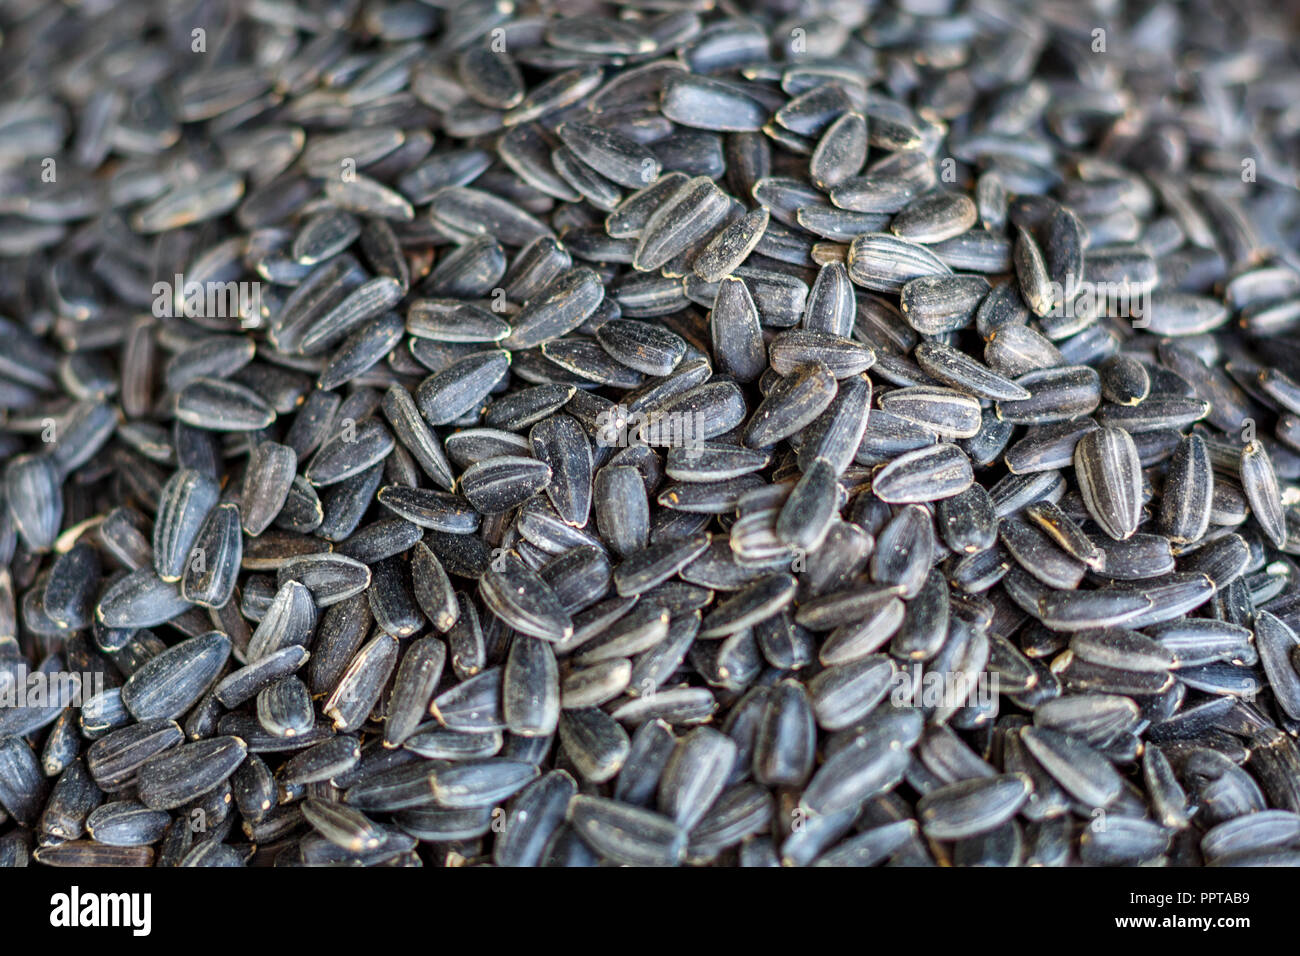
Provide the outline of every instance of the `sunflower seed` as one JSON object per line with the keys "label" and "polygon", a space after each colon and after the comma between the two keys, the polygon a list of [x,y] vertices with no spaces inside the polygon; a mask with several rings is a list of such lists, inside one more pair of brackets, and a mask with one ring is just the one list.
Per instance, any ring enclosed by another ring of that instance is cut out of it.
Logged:
{"label": "sunflower seed", "polygon": [[1109,536],[1119,541],[1129,537],[1137,530],[1141,516],[1142,498],[1140,462],[1132,438],[1122,428],[1105,427],[1082,436],[1075,447],[1074,458],[1076,473],[1084,503],[1089,513]]}
{"label": "sunflower seed", "polygon": [[[226,18],[221,63],[187,74],[163,47],[174,25],[128,2],[107,19],[74,8],[4,38],[40,95],[9,83],[0,113],[0,298],[11,305],[0,363],[0,698],[38,676],[57,688],[0,716],[0,863],[67,865],[1166,865],[1295,863],[1290,813],[1299,812],[1293,530],[1300,447],[1293,132],[1276,18],[1174,8],[1108,9],[1097,25],[1162,51],[1153,66],[1121,51],[1086,71],[1051,32],[1079,32],[1050,9],[1022,17],[946,16],[947,4],[910,2],[897,15],[829,17],[796,4],[766,19],[698,2],[560,14],[472,0],[447,13],[408,0],[360,12],[263,2]],[[926,700],[931,683],[990,675],[1003,693]],[[17,169],[46,157],[71,161],[74,174],[34,190]],[[1193,66],[1198,98],[1164,95]],[[1190,16],[1222,41],[1190,45]],[[795,24],[799,63],[779,57]],[[1259,166],[1244,191],[1238,153]]]}
{"label": "sunflower seed", "polygon": [[152,658],[134,673],[122,687],[122,702],[137,720],[173,719],[181,715],[207,691],[223,667],[230,653],[230,642],[226,635],[214,631],[182,642]]}
{"label": "sunflower seed", "polygon": [[573,620],[560,603],[553,590],[513,552],[507,552],[499,560],[495,561],[480,581],[479,592],[484,601],[492,611],[522,633],[552,642],[565,640],[573,634]]}
{"label": "sunflower seed", "polygon": [[750,448],[761,448],[771,445],[805,427],[826,409],[834,398],[837,390],[835,379],[830,370],[819,361],[796,368],[779,382],[754,412],[745,430],[744,441]]}
{"label": "sunflower seed", "polygon": [[925,247],[906,239],[883,233],[872,233],[855,238],[849,248],[846,264],[850,278],[859,285],[874,291],[898,293],[909,280],[927,276],[947,276],[952,270]]}
{"label": "sunflower seed", "polygon": [[1260,442],[1252,441],[1243,448],[1240,460],[1240,477],[1243,489],[1252,511],[1265,534],[1277,548],[1284,548],[1287,540],[1287,530],[1283,515],[1277,479],[1269,454]]}
{"label": "sunflower seed", "polygon": [[247,752],[244,742],[237,737],[227,736],[211,738],[182,745],[146,760],[138,769],[138,791],[141,802],[152,810],[170,810],[185,804],[196,794],[202,794],[217,787],[231,775],[243,760]]}
{"label": "sunflower seed", "polygon": [[582,840],[598,854],[614,862],[627,865],[669,866],[678,864],[685,852],[687,833],[672,820],[651,811],[603,798],[579,794],[571,797],[566,817]]}

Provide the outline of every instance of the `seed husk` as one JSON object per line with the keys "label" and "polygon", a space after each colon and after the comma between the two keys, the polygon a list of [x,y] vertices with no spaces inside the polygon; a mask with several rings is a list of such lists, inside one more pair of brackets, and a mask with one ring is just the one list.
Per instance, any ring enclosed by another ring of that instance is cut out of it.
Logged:
{"label": "seed husk", "polygon": [[957,445],[945,443],[923,447],[901,455],[874,475],[872,482],[872,490],[880,500],[891,503],[906,503],[935,501],[953,497],[966,490],[974,479],[969,460]]}
{"label": "seed husk", "polygon": [[[0,707],[0,864],[99,865],[1294,865],[1300,772],[1295,532],[1300,528],[1300,280],[1295,252],[1293,64],[1277,17],[1252,2],[1232,21],[1212,6],[1104,5],[1092,27],[1139,40],[1083,71],[1059,11],[969,15],[917,0],[890,14],[829,17],[800,2],[750,15],[724,4],[658,2],[529,11],[510,3],[238,5],[222,18],[220,61],[195,72],[176,56],[174,12],[124,0],[105,18],[83,3],[4,32],[5,53],[25,74],[0,95],[0,383],[0,699],[45,680],[50,693]],[[60,178],[36,182],[33,164],[63,160]],[[1194,74],[1197,97],[1167,95]]]}
{"label": "seed husk", "polygon": [[1140,462],[1131,436],[1121,428],[1106,427],[1082,436],[1075,447],[1074,462],[1082,496],[1089,513],[1109,536],[1118,540],[1126,539],[1135,532],[1140,521],[1142,504]]}

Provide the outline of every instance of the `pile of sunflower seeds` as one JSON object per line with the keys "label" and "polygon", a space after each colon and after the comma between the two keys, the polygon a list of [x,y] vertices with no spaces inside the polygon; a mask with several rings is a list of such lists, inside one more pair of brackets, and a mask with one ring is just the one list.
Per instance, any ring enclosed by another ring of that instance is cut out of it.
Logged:
{"label": "pile of sunflower seeds", "polygon": [[1298,25],[1273,4],[814,0],[745,4],[708,0],[254,0],[0,1],[0,865],[1195,865],[1300,864],[1300,250]]}

